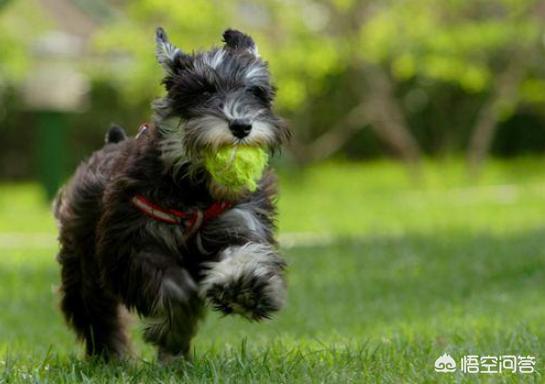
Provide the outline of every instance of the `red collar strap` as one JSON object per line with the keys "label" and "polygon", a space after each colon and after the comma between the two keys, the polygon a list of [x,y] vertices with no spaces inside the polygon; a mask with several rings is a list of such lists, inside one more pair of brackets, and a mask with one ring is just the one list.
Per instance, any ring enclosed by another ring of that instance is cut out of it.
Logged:
{"label": "red collar strap", "polygon": [[207,209],[203,211],[197,208],[186,211],[181,211],[173,209],[166,209],[159,206],[150,201],[142,195],[135,195],[131,200],[134,206],[140,210],[141,212],[157,221],[170,224],[182,225],[187,237],[196,232],[202,225],[218,217],[227,210],[232,207],[233,203],[228,201],[217,201],[211,204]]}

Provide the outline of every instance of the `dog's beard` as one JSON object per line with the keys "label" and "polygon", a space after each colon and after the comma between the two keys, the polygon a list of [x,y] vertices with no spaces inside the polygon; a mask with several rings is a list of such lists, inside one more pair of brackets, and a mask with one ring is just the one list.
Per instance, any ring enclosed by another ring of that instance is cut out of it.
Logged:
{"label": "dog's beard", "polygon": [[172,171],[177,177],[182,169],[190,176],[203,167],[203,151],[218,150],[221,146],[232,145],[241,145],[258,146],[269,149],[274,143],[273,126],[266,121],[255,119],[252,124],[252,129],[248,136],[240,139],[232,135],[226,120],[214,115],[205,115],[200,117],[193,118],[185,121],[179,118],[170,118],[162,121],[159,125],[162,138],[160,142],[161,158],[166,167]]}

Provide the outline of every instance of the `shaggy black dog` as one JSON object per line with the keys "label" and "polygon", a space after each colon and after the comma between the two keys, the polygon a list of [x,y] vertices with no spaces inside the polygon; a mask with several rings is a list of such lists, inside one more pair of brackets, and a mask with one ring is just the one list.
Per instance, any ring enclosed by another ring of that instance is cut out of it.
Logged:
{"label": "shaggy black dog", "polygon": [[106,137],[106,145],[81,164],[70,181],[59,192],[55,205],[55,215],[59,223],[61,245],[58,260],[62,267],[62,312],[81,340],[85,341],[87,354],[118,358],[130,351],[124,320],[126,309],[135,311],[146,320],[145,339],[158,347],[159,357],[163,359],[187,355],[206,302],[226,314],[236,313],[254,320],[265,318],[282,306],[285,293],[284,273],[285,263],[279,256],[274,236],[275,204],[275,178],[270,170],[265,171],[256,191],[227,189],[215,182],[203,165],[203,150],[215,150],[221,146],[242,144],[260,146],[273,152],[289,138],[289,131],[271,109],[275,89],[271,86],[266,62],[260,58],[253,40],[242,32],[227,30],[223,35],[225,46],[208,51],[188,54],[170,44],[164,31],[159,27],[156,37],[158,60],[166,72],[163,82],[168,94],[153,104],[153,122],[145,126],[135,138],[127,138],[120,127],[112,127]]}

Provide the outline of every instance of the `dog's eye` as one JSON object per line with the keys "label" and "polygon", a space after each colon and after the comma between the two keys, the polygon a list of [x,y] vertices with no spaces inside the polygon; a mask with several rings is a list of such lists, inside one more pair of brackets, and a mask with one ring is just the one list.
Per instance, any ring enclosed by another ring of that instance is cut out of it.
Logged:
{"label": "dog's eye", "polygon": [[215,91],[215,89],[211,86],[202,88],[201,95],[205,97],[209,97],[213,95]]}
{"label": "dog's eye", "polygon": [[211,97],[216,91],[216,89],[214,85],[207,82],[203,82],[201,85],[200,89],[198,91],[196,96],[201,96],[207,98]]}
{"label": "dog's eye", "polygon": [[262,87],[258,86],[252,86],[247,89],[247,91],[259,99],[265,102],[268,102],[269,100],[268,94],[266,89]]}

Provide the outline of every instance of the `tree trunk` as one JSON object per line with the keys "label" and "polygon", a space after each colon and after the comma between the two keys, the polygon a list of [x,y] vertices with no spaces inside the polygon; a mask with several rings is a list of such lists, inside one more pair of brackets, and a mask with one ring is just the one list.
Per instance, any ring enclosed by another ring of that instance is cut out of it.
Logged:
{"label": "tree trunk", "polygon": [[368,120],[365,115],[365,103],[363,102],[355,107],[342,119],[327,131],[302,149],[305,161],[317,161],[325,159],[332,155],[342,148],[350,139],[353,135],[367,125]]}
{"label": "tree trunk", "polygon": [[487,157],[493,141],[498,123],[501,117],[502,109],[506,107],[517,103],[518,97],[518,88],[524,72],[525,64],[524,60],[519,59],[523,54],[517,53],[506,68],[504,72],[499,75],[495,88],[490,97],[481,109],[478,115],[474,130],[469,144],[467,157],[470,175],[473,177],[477,177]]}
{"label": "tree trunk", "polygon": [[361,82],[367,92],[362,92],[362,100],[354,107],[335,125],[308,145],[298,144],[299,148],[298,152],[302,155],[305,162],[322,160],[332,155],[339,150],[350,140],[353,135],[368,125],[385,142],[417,173],[420,156],[420,148],[407,126],[404,115],[398,104],[393,93],[391,81],[385,73],[378,67],[366,65]]}
{"label": "tree trunk", "polygon": [[409,164],[415,166],[419,163],[420,157],[420,148],[410,131],[407,125],[404,114],[399,105],[393,91],[393,87],[391,81],[381,67],[368,65],[364,69],[369,88],[369,92],[367,100],[365,104],[365,111],[373,129],[380,138],[390,145],[393,150],[404,160]]}

